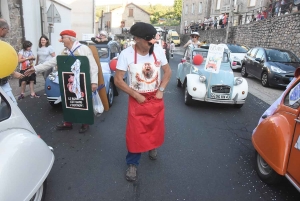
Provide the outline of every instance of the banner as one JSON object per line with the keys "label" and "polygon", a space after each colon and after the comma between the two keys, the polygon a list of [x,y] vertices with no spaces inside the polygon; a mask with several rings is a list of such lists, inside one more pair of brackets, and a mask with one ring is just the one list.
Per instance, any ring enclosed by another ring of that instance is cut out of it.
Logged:
{"label": "banner", "polygon": [[[88,124],[94,124],[94,117],[92,99],[91,85],[90,76],[90,70],[89,61],[86,56],[76,56],[75,58],[71,56],[57,56],[58,75],[62,101],[64,121],[75,123]],[[76,73],[73,68],[73,73],[71,69],[75,64],[78,68]]]}
{"label": "banner", "polygon": [[209,72],[212,73],[219,73],[220,68],[221,64],[223,58],[224,48],[225,47],[213,44],[210,44],[208,54],[207,56],[204,70]]}

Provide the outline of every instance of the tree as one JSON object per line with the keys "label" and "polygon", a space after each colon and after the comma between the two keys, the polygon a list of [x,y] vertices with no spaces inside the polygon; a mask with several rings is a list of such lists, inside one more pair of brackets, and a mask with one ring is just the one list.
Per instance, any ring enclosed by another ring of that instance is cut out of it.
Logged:
{"label": "tree", "polygon": [[175,15],[174,17],[178,20],[182,19],[181,18],[182,10],[182,0],[174,0],[173,11],[174,9],[174,15]]}

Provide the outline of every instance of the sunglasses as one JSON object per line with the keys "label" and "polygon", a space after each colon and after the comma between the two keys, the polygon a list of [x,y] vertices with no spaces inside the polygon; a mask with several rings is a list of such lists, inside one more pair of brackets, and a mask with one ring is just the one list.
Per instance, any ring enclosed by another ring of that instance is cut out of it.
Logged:
{"label": "sunglasses", "polygon": [[100,34],[100,36],[104,36],[106,35]]}
{"label": "sunglasses", "polygon": [[198,38],[198,36],[194,35],[190,36],[193,38]]}
{"label": "sunglasses", "polygon": [[155,38],[155,35],[151,36],[147,36],[142,39],[145,39],[146,41],[150,41]]}

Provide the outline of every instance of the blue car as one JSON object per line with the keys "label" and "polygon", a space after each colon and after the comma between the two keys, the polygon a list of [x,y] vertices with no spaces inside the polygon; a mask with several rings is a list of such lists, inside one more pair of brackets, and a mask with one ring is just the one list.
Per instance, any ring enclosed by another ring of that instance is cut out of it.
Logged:
{"label": "blue car", "polygon": [[[228,104],[233,104],[236,108],[241,108],[245,102],[248,92],[248,83],[244,78],[240,77],[235,77],[232,70],[230,66],[230,62],[228,56],[226,52],[223,53],[223,57],[221,61],[221,65],[218,73],[211,73],[205,70],[205,65],[208,54],[208,49],[200,48],[195,48],[192,46],[188,46],[185,51],[183,59],[181,61],[178,65],[177,76],[177,86],[179,87],[183,86],[185,91],[185,95],[184,100],[186,105],[190,105],[192,102],[194,100],[217,103]],[[195,63],[194,57],[199,54],[203,56],[204,61],[199,65]],[[207,67],[212,69],[217,68],[217,64],[210,60],[209,59]]]}
{"label": "blue car", "polygon": [[[118,96],[118,92],[116,87],[114,83],[114,79],[115,71],[111,70],[109,66],[109,62],[114,58],[118,57],[120,53],[120,47],[117,42],[113,41],[111,41],[106,44],[96,44],[90,41],[79,41],[82,43],[88,45],[93,45],[97,48],[103,74],[106,90],[109,106],[113,105],[114,96]],[[60,105],[61,101],[61,95],[59,85],[58,73],[55,69],[48,77],[45,84],[45,89],[48,101],[51,106],[55,107]]]}

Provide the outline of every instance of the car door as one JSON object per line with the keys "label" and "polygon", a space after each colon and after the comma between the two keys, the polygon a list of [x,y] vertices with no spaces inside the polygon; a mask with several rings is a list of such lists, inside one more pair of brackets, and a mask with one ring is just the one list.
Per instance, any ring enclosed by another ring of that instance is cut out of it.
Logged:
{"label": "car door", "polygon": [[253,62],[253,75],[258,78],[259,78],[260,80],[261,76],[263,69],[264,65],[263,60],[265,53],[264,49],[263,48],[259,48],[259,49],[256,54],[255,57],[254,61]]}
{"label": "car door", "polygon": [[296,123],[294,131],[294,133],[291,146],[290,157],[288,161],[287,172],[287,173],[299,187],[300,185],[300,157],[300,115],[299,117],[300,106],[299,102],[300,98],[300,92],[299,94],[300,86],[300,81],[290,92],[285,99],[285,105],[288,104],[294,109],[298,109],[298,113],[297,118],[294,119],[295,124]]}
{"label": "car door", "polygon": [[253,66],[254,64],[256,52],[258,51],[258,48],[253,48],[250,52],[250,53],[247,57],[245,64],[246,65],[246,69],[247,73],[254,75],[254,66]]}

